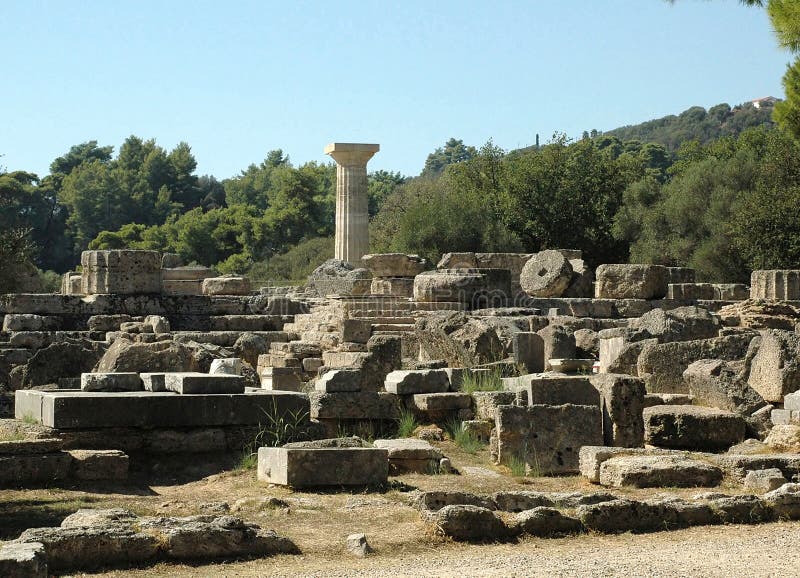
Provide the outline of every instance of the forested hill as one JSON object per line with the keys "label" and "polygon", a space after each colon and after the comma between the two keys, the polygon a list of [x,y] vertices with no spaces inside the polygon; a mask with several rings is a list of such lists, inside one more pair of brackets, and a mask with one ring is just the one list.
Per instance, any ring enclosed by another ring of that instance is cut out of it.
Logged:
{"label": "forested hill", "polygon": [[[644,143],[651,142],[661,144],[671,152],[677,151],[683,142],[696,140],[705,145],[723,136],[737,136],[747,128],[773,124],[772,120],[773,104],[764,101],[758,109],[750,102],[732,107],[727,104],[719,104],[707,110],[699,106],[692,107],[677,115],[671,115],[634,125],[625,126],[604,132],[602,136],[614,136],[623,141],[637,140]],[[596,131],[592,131],[591,136],[597,136]]]}

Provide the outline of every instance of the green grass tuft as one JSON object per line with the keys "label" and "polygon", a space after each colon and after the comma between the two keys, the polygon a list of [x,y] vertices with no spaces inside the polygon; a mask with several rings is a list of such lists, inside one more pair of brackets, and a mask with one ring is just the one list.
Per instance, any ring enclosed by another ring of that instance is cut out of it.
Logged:
{"label": "green grass tuft", "polygon": [[516,456],[512,456],[507,460],[506,465],[511,471],[512,475],[515,477],[525,477],[527,474],[527,470],[525,462],[520,458]]}
{"label": "green grass tuft", "polygon": [[419,425],[413,412],[402,408],[398,422],[398,426],[397,437],[402,438],[412,437],[413,433]]}
{"label": "green grass tuft", "polygon": [[461,386],[461,391],[468,393],[483,391],[502,391],[504,387],[502,380],[502,374],[500,370],[492,370],[488,372],[484,371],[475,371],[465,370]]}
{"label": "green grass tuft", "polygon": [[485,444],[475,436],[475,434],[465,429],[462,421],[455,419],[451,419],[444,425],[448,434],[457,446],[467,453],[474,454],[484,448]]}

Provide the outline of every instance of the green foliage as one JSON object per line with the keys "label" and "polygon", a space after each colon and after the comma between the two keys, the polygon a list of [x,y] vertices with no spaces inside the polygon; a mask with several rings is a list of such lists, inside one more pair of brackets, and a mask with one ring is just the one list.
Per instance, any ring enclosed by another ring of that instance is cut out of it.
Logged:
{"label": "green foliage", "polygon": [[488,372],[480,371],[465,371],[461,386],[461,391],[472,394],[477,391],[502,391],[504,387],[502,380],[502,372],[498,370],[492,370]]}
{"label": "green foliage", "polygon": [[506,466],[510,469],[512,476],[517,477],[525,477],[527,474],[527,468],[525,462],[520,458],[516,456],[511,456],[506,462]]}
{"label": "green foliage", "polygon": [[404,438],[412,437],[413,433],[419,425],[413,412],[404,408],[405,409],[401,409],[399,417],[397,421],[397,437]]}
{"label": "green foliage", "polygon": [[439,175],[444,171],[447,166],[467,161],[475,157],[477,153],[475,147],[465,145],[461,139],[450,138],[443,147],[439,147],[427,157],[421,176],[430,177]]}
{"label": "green foliage", "polygon": [[795,136],[794,137],[800,139],[800,56],[794,62],[787,67],[787,71],[783,78],[783,84],[786,95],[786,100],[775,104],[774,117],[777,123],[783,128]]}
{"label": "green foliage", "polygon": [[448,434],[457,446],[467,453],[475,454],[486,446],[471,432],[465,429],[462,421],[455,419],[451,419],[445,424],[445,428]]}
{"label": "green foliage", "polygon": [[322,238],[315,238],[302,241],[285,252],[273,256],[266,260],[255,263],[250,270],[248,274],[252,280],[269,284],[305,281],[312,271],[326,260],[334,257],[334,240],[332,236]]}
{"label": "green foliage", "polygon": [[270,408],[262,411],[264,417],[258,425],[256,434],[253,439],[245,448],[237,464],[237,469],[249,470],[255,468],[257,464],[257,455],[259,447],[280,447],[288,443],[306,440],[308,435],[309,413],[302,409],[283,411],[278,407],[277,401],[273,400]]}

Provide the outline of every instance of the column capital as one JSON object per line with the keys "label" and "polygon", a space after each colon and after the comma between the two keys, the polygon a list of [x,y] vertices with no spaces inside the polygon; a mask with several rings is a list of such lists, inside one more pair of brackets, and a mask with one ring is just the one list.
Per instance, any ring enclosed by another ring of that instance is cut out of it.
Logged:
{"label": "column capital", "polygon": [[380,144],[352,143],[330,143],[324,148],[324,153],[330,156],[340,165],[362,165],[366,166],[367,162],[380,150]]}

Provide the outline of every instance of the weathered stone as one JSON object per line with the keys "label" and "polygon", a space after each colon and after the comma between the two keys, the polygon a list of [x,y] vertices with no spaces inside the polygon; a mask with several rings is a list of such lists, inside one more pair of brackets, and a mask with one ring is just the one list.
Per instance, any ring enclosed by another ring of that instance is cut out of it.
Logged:
{"label": "weathered stone", "polygon": [[787,483],[765,494],[762,499],[765,504],[772,509],[776,517],[780,519],[796,520],[800,518],[800,484],[796,483]]}
{"label": "weathered stone", "polygon": [[128,480],[129,458],[124,452],[117,450],[68,450],[72,460],[70,468],[70,477],[79,480]]}
{"label": "weathered stone", "polygon": [[642,502],[625,499],[618,499],[597,504],[579,506],[576,512],[578,517],[585,527],[591,531],[603,533],[618,533],[631,532],[638,533],[658,531],[677,526],[678,519],[676,511],[670,502]]}
{"label": "weathered stone", "polygon": [[800,452],[800,425],[788,424],[784,425],[775,425],[764,440],[764,443],[773,450],[784,451]]}
{"label": "weathered stone", "polygon": [[528,373],[538,373],[544,371],[545,359],[545,355],[544,340],[540,334],[533,332],[519,332],[513,335],[512,342],[514,361],[517,365],[523,366]]}
{"label": "weathered stone", "polygon": [[683,373],[690,364],[701,359],[716,359],[733,361],[745,358],[751,339],[751,335],[731,335],[722,337],[692,341],[665,343],[656,343],[648,342],[642,349],[637,361],[636,375],[644,379],[648,393],[688,393],[688,388],[683,379]]}
{"label": "weathered stone", "polygon": [[511,531],[516,534],[523,534],[540,537],[556,537],[577,534],[583,531],[583,526],[580,520],[565,515],[556,509],[547,507],[538,507],[516,514],[510,526]]}
{"label": "weathered stone", "polygon": [[472,398],[470,394],[458,392],[446,392],[442,393],[436,393],[414,394],[412,398],[413,407],[420,412],[448,412],[471,409],[472,403]]}
{"label": "weathered stone", "polygon": [[438,465],[443,456],[440,450],[424,440],[413,438],[375,440],[374,447],[387,450],[391,474],[397,474],[411,472],[427,474],[434,473],[438,469]]}
{"label": "weathered stone", "polygon": [[115,373],[81,373],[81,389],[84,391],[141,391],[143,388],[142,380],[137,373],[127,372],[119,372]]}
{"label": "weathered stone", "polygon": [[668,273],[665,267],[656,265],[628,264],[605,264],[599,266],[596,271],[595,297],[599,299],[657,299],[665,297],[667,293]]}
{"label": "weathered stone", "polygon": [[258,479],[266,482],[298,488],[328,486],[365,486],[385,484],[388,477],[389,459],[387,450],[376,448],[353,448],[305,449],[262,447],[258,452]]}
{"label": "weathered stone", "polygon": [[261,374],[261,385],[263,389],[273,391],[283,391],[300,392],[303,388],[303,383],[298,369],[289,367],[266,367]]}
{"label": "weathered stone", "polygon": [[26,365],[19,367],[19,383],[10,383],[12,390],[19,387],[28,388],[55,383],[61,378],[72,376],[79,377],[81,373],[91,371],[103,354],[106,345],[86,340],[71,340],[51,344],[35,352]]}
{"label": "weathered stone", "polygon": [[2,330],[8,332],[37,331],[51,331],[57,329],[59,325],[59,318],[50,316],[44,316],[32,314],[6,314],[3,319]]}
{"label": "weathered stone", "polygon": [[418,493],[412,500],[412,505],[419,510],[425,512],[434,512],[439,510],[446,506],[463,505],[470,505],[490,510],[497,510],[497,504],[490,498],[479,496],[469,493],[458,491],[424,491]]}
{"label": "weathered stone", "polygon": [[552,369],[550,362],[551,359],[571,359],[576,357],[576,347],[574,334],[569,328],[561,325],[549,325],[537,333],[543,339],[543,349],[544,368],[546,372]]}
{"label": "weathered stone", "polygon": [[724,301],[741,301],[749,299],[750,294],[749,287],[744,284],[738,284],[732,283],[730,284],[713,284],[715,295],[714,299]]}
{"label": "weathered stone", "polygon": [[242,362],[241,358],[222,358],[213,360],[209,369],[209,374],[238,375],[242,375]]}
{"label": "weathered stone", "polygon": [[711,314],[705,308],[693,306],[686,306],[668,310],[654,309],[631,321],[628,325],[629,340],[638,341],[651,338],[657,338],[660,343],[716,338],[720,328],[719,320]]}
{"label": "weathered stone", "polygon": [[372,323],[370,320],[356,319],[343,319],[340,323],[339,329],[342,335],[342,340],[346,342],[362,343],[366,344],[371,336],[372,328]]}
{"label": "weathered stone", "polygon": [[537,405],[528,407],[498,406],[496,413],[497,461],[503,464],[515,458],[525,463],[526,469],[534,475],[543,475],[565,473],[575,473],[579,472],[578,453],[582,445],[602,445],[602,419],[599,406],[590,406],[566,404],[557,406]]}
{"label": "weathered stone", "polygon": [[144,343],[134,342],[128,339],[120,338],[115,341],[99,361],[94,370],[97,373],[144,372],[158,372],[199,371],[200,367],[190,348],[182,344],[170,341],[160,341],[152,343]]}
{"label": "weathered stone", "polygon": [[744,481],[744,489],[763,494],[777,489],[784,485],[787,481],[780,470],[776,468],[748,471]]}
{"label": "weathered stone", "polygon": [[579,405],[600,405],[600,396],[597,390],[591,383],[588,376],[570,376],[557,373],[540,373],[517,377],[509,380],[513,388],[526,388],[528,405],[537,405],[541,404],[550,405],[572,404]]}
{"label": "weathered stone", "polygon": [[[309,277],[308,283],[319,296],[336,295],[364,295],[369,293],[371,285],[370,272],[363,268],[357,268],[346,260],[338,259],[330,259],[315,269]],[[357,257],[355,262],[361,258]]]}
{"label": "weathered stone", "polygon": [[554,250],[546,250],[533,255],[521,271],[520,284],[523,290],[532,297],[561,297],[569,286],[572,279],[573,270],[570,263],[561,252]]}
{"label": "weathered stone", "polygon": [[57,452],[63,448],[64,443],[62,439],[56,438],[51,438],[47,439],[0,440],[0,455],[19,455],[42,454]]}
{"label": "weathered stone", "polygon": [[644,406],[645,408],[657,405],[693,405],[693,397],[688,394],[655,393],[646,393],[644,400]]}
{"label": "weathered stone", "polygon": [[494,421],[497,407],[501,405],[514,405],[517,397],[516,391],[489,391],[481,392],[477,391],[472,393],[472,396],[475,408],[476,419],[486,420],[490,420]]}
{"label": "weathered stone", "polygon": [[800,270],[757,270],[752,272],[751,276],[750,291],[750,299],[779,300],[783,301],[800,300]]}
{"label": "weathered stone", "polygon": [[240,394],[244,393],[245,382],[243,377],[238,375],[191,373],[166,373],[165,378],[165,390],[181,394]]}
{"label": "weathered stone", "polygon": [[337,370],[328,371],[315,383],[315,390],[328,393],[355,392],[360,391],[362,378],[360,370],[346,369],[339,369]]}
{"label": "weathered stone", "polygon": [[468,316],[462,312],[444,312],[424,316],[417,319],[415,323],[415,335],[419,345],[419,355],[421,360],[446,360],[449,366],[468,367],[491,362],[504,357],[504,348],[495,328],[484,320]]}
{"label": "weathered stone", "polygon": [[753,358],[747,383],[768,402],[782,402],[785,395],[797,391],[800,387],[800,333],[780,330],[766,330],[761,332],[761,340],[757,354]]}
{"label": "weathered stone", "polygon": [[766,453],[747,455],[736,455],[728,453],[714,457],[714,461],[724,470],[726,475],[742,484],[748,471],[755,470],[776,468],[780,470],[788,480],[800,473],[800,454],[794,453]]}
{"label": "weathered stone", "polygon": [[709,500],[708,503],[712,510],[715,516],[715,523],[728,524],[753,524],[760,523],[772,520],[774,516],[773,510],[763,501],[756,496],[748,495],[734,496],[717,498]]}
{"label": "weathered stone", "polygon": [[90,331],[106,332],[119,330],[121,324],[133,321],[133,319],[130,315],[120,314],[116,314],[112,315],[94,315],[89,318],[87,324]]}
{"label": "weathered stone", "polygon": [[157,251],[110,250],[108,251],[84,251],[81,256],[82,274],[82,292],[87,295],[98,294],[156,294],[161,292],[161,254]]}
{"label": "weathered stone", "polygon": [[7,578],[45,578],[49,576],[47,561],[44,545],[36,542],[24,543],[16,543],[12,542],[0,545],[0,576]]}
{"label": "weathered stone", "polygon": [[363,392],[329,394],[315,391],[308,394],[311,405],[310,415],[312,419],[357,420],[394,420],[398,418],[400,411],[400,405],[399,398],[394,394],[382,392]]}
{"label": "weathered stone", "polygon": [[590,329],[578,329],[573,333],[576,344],[576,353],[579,357],[599,359],[599,333]]}
{"label": "weathered stone", "polygon": [[777,301],[748,300],[723,307],[717,312],[724,324],[732,327],[736,326],[758,330],[765,329],[779,329],[793,331],[800,320],[800,307],[787,302]]}
{"label": "weathered stone", "polygon": [[444,535],[459,541],[495,541],[505,538],[510,533],[501,519],[491,510],[477,506],[469,505],[447,505],[437,511],[434,520],[435,525]]}
{"label": "weathered stone", "polygon": [[691,396],[698,405],[709,406],[745,415],[749,415],[767,404],[761,396],[743,380],[739,376],[738,370],[728,362],[718,360],[704,359],[691,363],[683,373],[683,378],[687,385]]}
{"label": "weathered stone", "polygon": [[372,278],[369,292],[374,295],[384,295],[405,298],[412,298],[414,289],[414,277],[392,277],[390,278]]}
{"label": "weathered stone", "polygon": [[678,284],[695,283],[696,279],[696,272],[693,268],[677,267],[667,267],[668,281],[671,284]]}
{"label": "weathered stone", "polygon": [[449,388],[449,379],[446,372],[442,370],[398,370],[387,374],[384,386],[387,392],[399,395],[404,395],[424,393],[432,393],[447,392]]}
{"label": "weathered stone", "polygon": [[713,300],[717,297],[714,285],[707,283],[682,283],[676,284],[670,283],[668,286],[667,298],[674,300],[692,301],[701,300]]}
{"label": "weathered stone", "polygon": [[347,537],[345,542],[346,550],[351,554],[360,558],[365,557],[373,551],[369,544],[365,535],[363,534],[352,534]]}
{"label": "weathered stone", "polygon": [[572,269],[572,273],[570,283],[562,297],[577,298],[592,298],[594,295],[594,289],[593,285],[594,277],[594,273],[585,262],[583,259],[568,259]]}
{"label": "weathered stone", "polygon": [[159,372],[149,373],[147,372],[139,374],[145,391],[158,392],[166,392],[166,372]]}
{"label": "weathered stone", "polygon": [[71,461],[71,457],[64,452],[23,455],[0,455],[0,486],[12,486],[47,483],[51,483],[68,478]]}
{"label": "weathered stone", "polygon": [[202,286],[202,295],[249,295],[251,292],[251,287],[249,279],[245,277],[231,276],[225,276],[221,277],[213,277],[203,279]]}
{"label": "weathered stone", "polygon": [[723,450],[743,440],[745,436],[746,424],[742,417],[733,413],[716,409],[693,406],[656,406],[644,409],[645,443],[661,447],[707,451]]}
{"label": "weathered stone", "polygon": [[398,253],[386,253],[382,254],[368,254],[361,257],[361,266],[369,270],[373,277],[387,278],[396,277],[413,277],[425,271],[427,264],[426,260],[421,258],[417,255],[410,255]]}
{"label": "weathered stone", "polygon": [[632,376],[605,373],[593,375],[589,378],[590,383],[595,387],[600,394],[603,420],[603,431],[604,443],[608,446],[631,447],[642,447],[644,437],[644,426],[643,417],[645,390],[644,382],[640,379]]}
{"label": "weathered stone", "polygon": [[622,487],[628,486],[640,488],[657,487],[693,487],[697,486],[708,487],[718,485],[722,479],[722,471],[717,467],[703,461],[675,456],[627,456],[613,457],[601,463],[599,478],[601,486]]}

